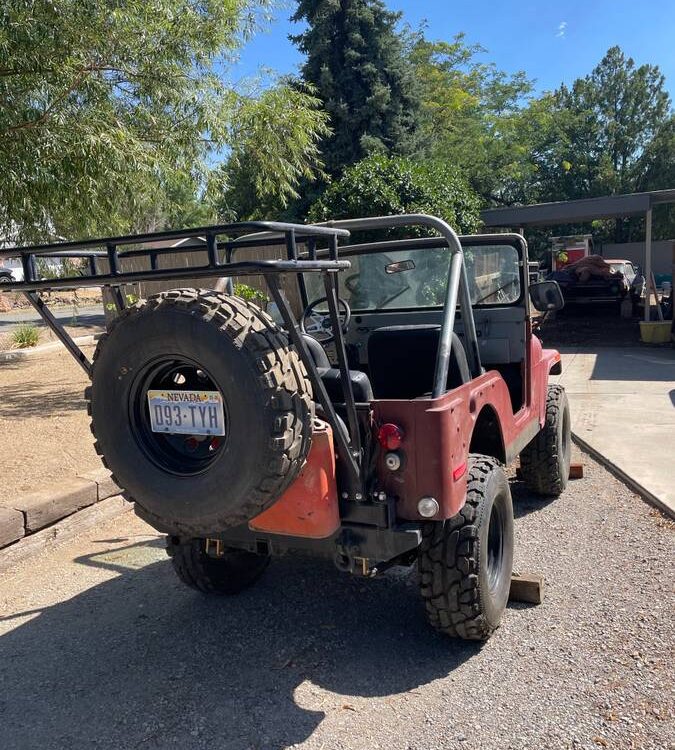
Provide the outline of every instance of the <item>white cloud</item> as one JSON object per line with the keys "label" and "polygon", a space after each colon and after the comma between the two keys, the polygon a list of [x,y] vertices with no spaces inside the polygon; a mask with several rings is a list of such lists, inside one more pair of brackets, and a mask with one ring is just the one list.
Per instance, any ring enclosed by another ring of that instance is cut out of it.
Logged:
{"label": "white cloud", "polygon": [[566,21],[563,21],[558,24],[557,32],[555,36],[558,38],[564,38],[566,34],[566,30],[568,25]]}

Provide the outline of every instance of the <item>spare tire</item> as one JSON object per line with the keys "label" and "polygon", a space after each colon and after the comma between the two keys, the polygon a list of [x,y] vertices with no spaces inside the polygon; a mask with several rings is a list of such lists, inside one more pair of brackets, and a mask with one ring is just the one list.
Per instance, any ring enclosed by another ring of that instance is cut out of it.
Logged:
{"label": "spare tire", "polygon": [[[239,298],[208,290],[180,289],[156,295],[123,312],[99,342],[94,357],[91,387],[86,391],[96,448],[126,497],[136,503],[136,512],[161,532],[204,537],[249,520],[274,503],[300,472],[310,448],[313,411],[311,386],[304,366],[286,335],[262,309]],[[199,398],[221,400],[223,408],[217,419],[219,434],[190,434],[178,431],[187,429],[186,413],[177,408],[175,424],[158,433],[157,416],[150,416],[149,398],[175,398],[175,391],[190,391],[179,399]]]}

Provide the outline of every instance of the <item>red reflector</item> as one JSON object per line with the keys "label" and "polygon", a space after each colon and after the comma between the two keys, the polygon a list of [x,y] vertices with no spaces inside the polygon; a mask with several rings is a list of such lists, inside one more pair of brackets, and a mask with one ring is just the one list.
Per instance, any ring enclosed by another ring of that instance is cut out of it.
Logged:
{"label": "red reflector", "polygon": [[383,448],[389,451],[393,451],[399,449],[403,441],[403,431],[398,426],[388,423],[381,426],[378,431],[378,440]]}
{"label": "red reflector", "polygon": [[453,481],[456,481],[462,477],[466,473],[467,467],[467,463],[465,462],[460,465],[454,469],[452,475]]}

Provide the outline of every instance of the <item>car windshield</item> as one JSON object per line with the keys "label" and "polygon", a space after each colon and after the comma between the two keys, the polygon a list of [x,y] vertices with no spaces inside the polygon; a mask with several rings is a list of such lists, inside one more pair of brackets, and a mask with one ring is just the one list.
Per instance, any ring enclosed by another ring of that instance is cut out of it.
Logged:
{"label": "car windshield", "polygon": [[[443,306],[450,264],[451,254],[447,247],[398,250],[349,256],[352,268],[339,274],[340,296],[355,310],[387,310]],[[480,306],[510,304],[519,300],[521,293],[518,252],[511,245],[486,245],[466,248],[464,252],[472,304]],[[305,274],[309,302],[324,296],[323,284],[317,274]]]}
{"label": "car windshield", "polygon": [[625,275],[627,271],[626,264],[625,264],[621,262],[619,263],[610,263],[610,268],[614,271],[619,272]]}

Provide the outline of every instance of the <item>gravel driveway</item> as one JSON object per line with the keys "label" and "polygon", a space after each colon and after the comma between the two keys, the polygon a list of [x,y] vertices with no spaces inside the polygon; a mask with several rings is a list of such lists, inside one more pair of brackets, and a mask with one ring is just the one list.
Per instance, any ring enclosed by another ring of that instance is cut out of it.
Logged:
{"label": "gravel driveway", "polygon": [[586,479],[572,483],[562,499],[546,505],[531,500],[516,483],[517,570],[543,572],[548,583],[545,603],[538,607],[511,605],[497,634],[484,646],[443,639],[425,626],[413,576],[399,572],[369,583],[347,577],[328,564],[289,559],[276,560],[257,587],[233,599],[208,599],[177,584],[156,534],[130,514],[26,565],[0,582],[0,748],[107,748],[269,750],[294,747],[330,750],[450,750],[597,748],[675,748],[673,716],[673,574],[675,563],[672,526],[588,458]]}

